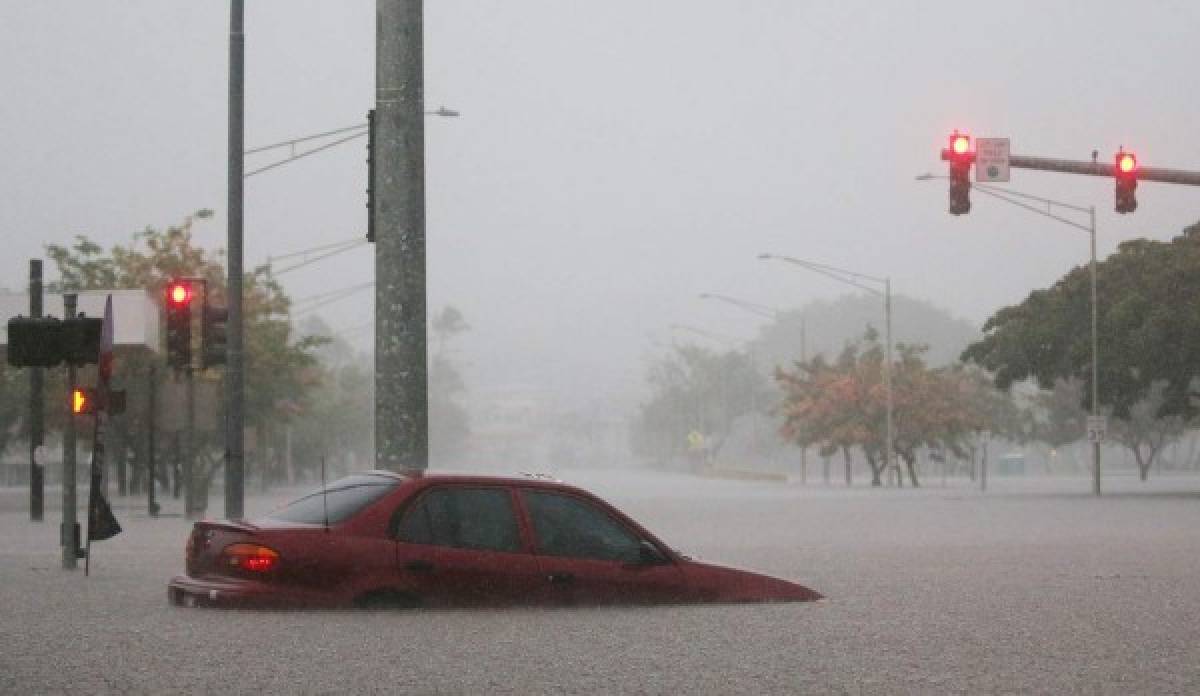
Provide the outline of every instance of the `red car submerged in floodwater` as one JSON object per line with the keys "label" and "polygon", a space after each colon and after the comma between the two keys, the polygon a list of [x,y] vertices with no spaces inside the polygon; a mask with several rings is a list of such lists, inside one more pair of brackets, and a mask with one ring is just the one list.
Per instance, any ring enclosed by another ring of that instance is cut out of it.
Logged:
{"label": "red car submerged in floodwater", "polygon": [[760,574],[698,562],[677,553],[621,512],[584,490],[541,477],[521,478],[437,474],[407,475],[376,471],[346,477],[254,521],[197,521],[186,545],[186,574],[173,577],[168,586],[169,599],[177,605],[378,606],[566,605],[795,601],[819,600],[822,595],[798,584]]}

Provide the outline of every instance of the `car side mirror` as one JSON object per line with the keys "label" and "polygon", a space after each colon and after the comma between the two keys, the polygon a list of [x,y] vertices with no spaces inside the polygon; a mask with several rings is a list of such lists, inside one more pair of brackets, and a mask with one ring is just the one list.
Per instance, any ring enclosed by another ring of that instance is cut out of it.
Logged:
{"label": "car side mirror", "polygon": [[638,558],[636,565],[643,566],[662,565],[670,563],[670,559],[661,552],[655,545],[648,541],[644,540],[639,543],[638,552]]}

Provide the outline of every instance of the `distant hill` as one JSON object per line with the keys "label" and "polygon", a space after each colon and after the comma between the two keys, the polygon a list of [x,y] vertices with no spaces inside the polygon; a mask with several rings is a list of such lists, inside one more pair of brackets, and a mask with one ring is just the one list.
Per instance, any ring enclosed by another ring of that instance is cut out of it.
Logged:
{"label": "distant hill", "polygon": [[[814,301],[801,308],[782,312],[776,321],[764,327],[752,344],[758,361],[765,372],[777,365],[788,366],[801,357],[801,325],[805,326],[807,356],[811,357],[821,352],[830,358],[836,357],[847,343],[860,339],[869,326],[878,330],[882,339],[884,329],[883,300],[875,295],[860,294],[843,296],[831,301]],[[957,318],[928,302],[896,294],[892,300],[893,317],[892,326],[894,343],[923,343],[930,347],[926,357],[930,365],[939,366],[954,363],[968,344],[983,337],[979,327],[966,320]]]}

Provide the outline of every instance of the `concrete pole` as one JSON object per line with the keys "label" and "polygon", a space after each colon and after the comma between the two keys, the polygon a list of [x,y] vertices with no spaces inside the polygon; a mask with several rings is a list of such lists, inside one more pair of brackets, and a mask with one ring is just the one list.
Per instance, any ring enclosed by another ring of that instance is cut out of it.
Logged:
{"label": "concrete pole", "polygon": [[[71,402],[76,381],[76,368],[68,363],[66,393],[67,415],[63,432],[62,512],[61,538],[62,554],[62,569],[72,570],[77,568],[78,552],[78,538],[76,475],[76,422],[71,407]],[[76,317],[77,297],[76,293],[67,293],[63,295],[64,305],[64,319],[72,319]]]}
{"label": "concrete pole", "polygon": [[[44,468],[37,460],[38,448],[44,443],[44,368],[33,367],[29,371],[30,493],[30,521],[42,521],[44,517]],[[43,268],[41,259],[31,259],[29,274],[29,317],[40,318],[43,313]]]}
{"label": "concrete pole", "polygon": [[392,470],[422,470],[428,467],[428,454],[424,180],[422,0],[377,0],[376,126],[375,181],[377,186],[374,228],[376,232],[375,419],[376,467]]}
{"label": "concrete pole", "polygon": [[[1093,205],[1089,208],[1090,220],[1090,264],[1091,322],[1092,382],[1091,416],[1100,416],[1099,412],[1098,341],[1097,265],[1096,258],[1096,236],[1095,209]],[[1101,493],[1100,440],[1093,442],[1093,493],[1099,497]]]}
{"label": "concrete pole", "polygon": [[[227,235],[228,273],[227,283],[228,299],[225,386],[226,412],[225,495],[224,506],[226,519],[243,518],[244,504],[244,388],[243,248],[244,55],[243,0],[231,0],[228,126],[228,222]],[[189,369],[189,395],[191,381]],[[189,474],[188,483],[193,483]],[[191,444],[189,440],[189,462]]]}

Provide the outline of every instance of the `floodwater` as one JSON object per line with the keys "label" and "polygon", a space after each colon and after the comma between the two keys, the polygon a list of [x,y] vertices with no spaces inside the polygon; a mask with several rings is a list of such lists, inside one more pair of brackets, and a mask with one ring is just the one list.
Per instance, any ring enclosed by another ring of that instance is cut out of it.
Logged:
{"label": "floodwater", "polygon": [[[525,694],[530,693],[1063,693],[1200,693],[1200,478],[1108,479],[1104,498],[1092,498],[1087,479],[993,479],[985,495],[963,480],[916,490],[847,489],[810,484],[713,480],[659,473],[560,471],[559,476],[604,495],[685,553],[794,579],[830,597],[811,604],[637,608],[374,611],[215,611],[169,607],[164,583],[180,569],[188,523],[178,518],[148,519],[137,501],[114,501],[126,533],[95,545],[91,577],[59,569],[58,509],[48,508],[46,523],[28,522],[24,490],[0,490],[0,609],[4,639],[0,654],[0,692]],[[278,501],[279,494],[247,500],[250,514],[263,512]]]}

